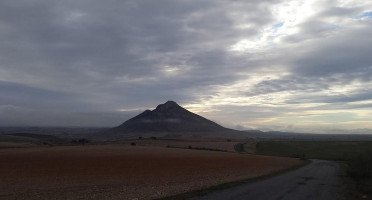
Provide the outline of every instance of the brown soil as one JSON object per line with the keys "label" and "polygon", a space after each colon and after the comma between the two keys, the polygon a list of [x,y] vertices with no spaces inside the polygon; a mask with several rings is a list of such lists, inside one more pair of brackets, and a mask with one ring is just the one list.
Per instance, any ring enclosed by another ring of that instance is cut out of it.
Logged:
{"label": "brown soil", "polygon": [[298,159],[248,155],[233,153],[216,152],[143,146],[103,145],[90,145],[88,146],[44,147],[36,148],[4,149],[0,150],[0,199],[150,199],[162,197],[199,189],[218,184],[258,176],[283,169],[300,163]]}

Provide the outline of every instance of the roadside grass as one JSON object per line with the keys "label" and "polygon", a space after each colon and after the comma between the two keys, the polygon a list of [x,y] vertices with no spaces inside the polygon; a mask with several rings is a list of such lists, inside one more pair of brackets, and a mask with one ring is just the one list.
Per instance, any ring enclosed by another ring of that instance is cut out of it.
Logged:
{"label": "roadside grass", "polygon": [[372,151],[366,151],[355,155],[351,157],[345,162],[345,167],[343,168],[345,176],[344,180],[348,187],[347,196],[348,194],[348,199],[359,199],[357,198],[372,199]]}
{"label": "roadside grass", "polygon": [[356,180],[367,180],[371,178],[372,172],[372,153],[369,151],[367,151],[349,158],[346,163],[347,163],[348,167],[346,173],[347,171],[347,175]]}
{"label": "roadside grass", "polygon": [[279,156],[288,157],[307,158],[329,160],[346,161],[355,156],[363,153],[367,151],[372,151],[372,141],[354,142],[325,141],[265,141],[263,142],[258,142],[256,145],[256,154],[261,155]]}

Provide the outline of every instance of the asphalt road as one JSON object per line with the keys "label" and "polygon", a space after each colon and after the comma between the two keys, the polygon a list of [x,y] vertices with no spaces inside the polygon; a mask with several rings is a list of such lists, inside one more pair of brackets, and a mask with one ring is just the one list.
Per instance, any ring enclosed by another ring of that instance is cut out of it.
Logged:
{"label": "asphalt road", "polygon": [[206,196],[191,199],[198,200],[229,200],[227,199],[236,200],[271,200],[333,200],[342,199],[342,184],[339,175],[339,166],[336,162],[321,160],[312,160],[312,163],[299,169],[281,175],[255,182],[228,189],[217,191]]}

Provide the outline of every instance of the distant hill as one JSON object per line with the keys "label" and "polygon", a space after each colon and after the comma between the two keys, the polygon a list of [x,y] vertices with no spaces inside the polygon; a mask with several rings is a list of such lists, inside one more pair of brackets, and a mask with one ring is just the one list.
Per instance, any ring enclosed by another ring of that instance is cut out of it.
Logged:
{"label": "distant hill", "polygon": [[141,136],[146,137],[165,137],[169,138],[182,137],[219,138],[233,138],[248,139],[256,141],[274,140],[279,141],[286,141],[290,140],[297,141],[303,141],[320,140],[324,141],[333,140],[344,140],[346,141],[354,139],[359,140],[372,140],[372,135],[362,135],[358,136],[354,135],[315,134],[297,133],[274,131],[265,132],[260,130],[251,130],[239,131],[226,128],[214,122],[187,110],[173,101],[167,101],[166,103],[158,105],[155,110],[147,110],[136,116],[126,121],[122,124],[118,126],[96,134],[92,134],[91,137],[98,140],[117,140],[133,138]]}
{"label": "distant hill", "polygon": [[180,106],[174,101],[167,101],[166,103],[158,105],[153,111],[147,110],[140,114],[126,121],[119,126],[109,130],[109,132],[124,133],[145,133],[150,132],[154,133],[159,132],[177,133],[188,132],[220,132],[231,131],[231,130],[223,127],[214,122],[207,119],[189,111]]}
{"label": "distant hill", "polygon": [[64,138],[57,137],[53,135],[40,134],[28,133],[10,133],[8,134],[0,134],[0,141],[3,142],[24,142],[40,144],[66,144],[70,141],[68,139]]}

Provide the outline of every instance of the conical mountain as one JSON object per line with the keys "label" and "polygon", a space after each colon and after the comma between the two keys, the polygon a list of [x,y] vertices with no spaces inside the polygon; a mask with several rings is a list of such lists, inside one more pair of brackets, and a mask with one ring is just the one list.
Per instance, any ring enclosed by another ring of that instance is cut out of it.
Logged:
{"label": "conical mountain", "polygon": [[110,130],[113,132],[168,132],[206,132],[221,131],[225,131],[230,130],[221,126],[214,122],[200,116],[187,110],[180,106],[174,101],[167,101],[166,103],[158,105],[153,111],[147,110],[140,114],[128,120],[119,126]]}

